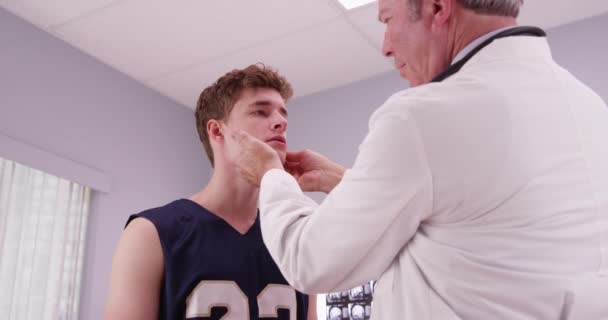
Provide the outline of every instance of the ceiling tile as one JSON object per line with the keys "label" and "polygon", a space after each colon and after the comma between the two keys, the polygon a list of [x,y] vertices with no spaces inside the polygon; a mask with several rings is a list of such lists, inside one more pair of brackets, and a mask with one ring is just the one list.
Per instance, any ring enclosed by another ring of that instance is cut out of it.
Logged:
{"label": "ceiling tile", "polygon": [[139,80],[155,77],[213,58],[233,53],[263,41],[318,24],[336,17],[342,13],[336,7],[326,0],[289,1],[281,0],[265,0],[261,6],[259,1],[225,0],[208,1],[194,0],[170,1],[130,0],[111,7],[96,14],[63,26],[54,30],[60,37],[92,55]]}
{"label": "ceiling tile", "polygon": [[348,17],[355,27],[360,30],[371,43],[380,51],[381,51],[384,33],[384,25],[378,21],[378,3],[375,2],[365,6],[355,9],[348,13]]}
{"label": "ceiling tile", "polygon": [[147,84],[189,107],[193,108],[202,89],[209,85],[226,72],[235,68],[242,68],[252,63],[261,62],[276,68],[292,83],[296,96],[301,96],[343,85],[373,76],[391,69],[391,64],[374,48],[345,20],[339,20],[300,32],[224,57],[209,62],[178,73],[149,82]]}
{"label": "ceiling tile", "polygon": [[123,0],[55,0],[51,1],[47,0],[5,0],[0,2],[1,5],[16,15],[43,29],[47,29],[52,26],[60,24],[78,17],[92,13],[100,9],[117,3]]}

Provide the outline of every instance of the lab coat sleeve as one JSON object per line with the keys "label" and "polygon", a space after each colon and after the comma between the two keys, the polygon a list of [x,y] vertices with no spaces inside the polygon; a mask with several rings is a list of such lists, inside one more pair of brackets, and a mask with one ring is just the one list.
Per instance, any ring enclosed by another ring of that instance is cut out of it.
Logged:
{"label": "lab coat sleeve", "polygon": [[372,116],[368,134],[360,146],[354,166],[346,171],[341,181],[320,205],[303,193],[294,178],[284,171],[275,169],[266,173],[261,181],[260,202],[261,225],[264,241],[276,263],[289,283],[298,290],[308,293],[321,293],[345,290],[377,278],[406,247],[419,225],[432,212],[432,180],[422,141],[413,119],[402,108],[381,108]]}

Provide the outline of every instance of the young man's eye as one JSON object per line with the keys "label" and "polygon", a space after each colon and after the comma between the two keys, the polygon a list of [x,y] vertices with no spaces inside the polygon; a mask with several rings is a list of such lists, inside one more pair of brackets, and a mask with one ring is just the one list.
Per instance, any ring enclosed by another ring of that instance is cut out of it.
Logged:
{"label": "young man's eye", "polygon": [[265,116],[266,114],[267,113],[263,110],[254,110],[256,111],[252,112],[252,114],[261,116]]}

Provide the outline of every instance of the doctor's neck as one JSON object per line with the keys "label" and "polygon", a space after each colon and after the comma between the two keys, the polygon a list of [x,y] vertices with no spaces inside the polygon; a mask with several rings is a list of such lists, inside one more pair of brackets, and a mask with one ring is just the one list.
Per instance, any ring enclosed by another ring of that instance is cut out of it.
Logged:
{"label": "doctor's neck", "polygon": [[478,38],[493,31],[518,25],[515,17],[478,14],[471,10],[461,9],[455,11],[450,22],[449,30],[450,50],[450,61],[455,58],[457,54],[469,44]]}

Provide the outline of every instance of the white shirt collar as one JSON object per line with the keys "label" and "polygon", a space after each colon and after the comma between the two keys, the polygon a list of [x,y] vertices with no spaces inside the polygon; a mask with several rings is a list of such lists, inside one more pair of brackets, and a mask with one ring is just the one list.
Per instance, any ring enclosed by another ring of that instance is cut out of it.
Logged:
{"label": "white shirt collar", "polygon": [[498,29],[483,35],[470,43],[466,46],[456,55],[451,64],[455,63],[463,58],[476,47],[484,41],[489,38],[503,31],[509,29],[517,27],[515,26],[511,26],[499,29]]}

